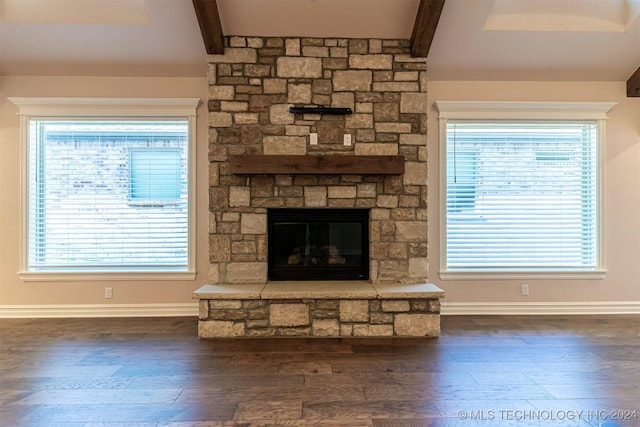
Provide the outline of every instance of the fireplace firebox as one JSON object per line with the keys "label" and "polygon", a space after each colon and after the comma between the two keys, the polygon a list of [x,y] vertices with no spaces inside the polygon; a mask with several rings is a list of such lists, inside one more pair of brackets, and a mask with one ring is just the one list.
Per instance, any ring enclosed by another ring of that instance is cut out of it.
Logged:
{"label": "fireplace firebox", "polygon": [[269,209],[267,214],[268,226],[268,280],[369,280],[369,209]]}

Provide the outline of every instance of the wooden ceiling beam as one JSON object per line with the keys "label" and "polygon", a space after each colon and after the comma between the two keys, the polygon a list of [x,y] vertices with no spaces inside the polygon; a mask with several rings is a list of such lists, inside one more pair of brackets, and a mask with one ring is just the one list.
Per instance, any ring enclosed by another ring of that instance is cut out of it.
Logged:
{"label": "wooden ceiling beam", "polygon": [[418,9],[410,41],[410,46],[411,56],[416,57],[427,57],[444,6],[445,0],[420,0]]}
{"label": "wooden ceiling beam", "polygon": [[631,76],[626,82],[627,90],[627,97],[640,97],[640,66]]}
{"label": "wooden ceiling beam", "polygon": [[192,0],[207,53],[208,54],[224,54],[224,36],[222,28],[216,0]]}

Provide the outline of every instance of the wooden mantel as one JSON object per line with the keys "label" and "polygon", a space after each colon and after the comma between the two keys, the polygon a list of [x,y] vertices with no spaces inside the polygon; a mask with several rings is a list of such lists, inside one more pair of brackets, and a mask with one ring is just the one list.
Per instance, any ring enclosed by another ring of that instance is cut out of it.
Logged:
{"label": "wooden mantel", "polygon": [[350,174],[361,175],[399,175],[404,173],[404,156],[372,156],[322,155],[255,155],[246,154],[242,155],[231,155],[229,160],[230,172],[234,174],[247,175],[275,174],[284,175],[292,175],[301,174],[310,175],[314,174],[329,175],[346,175]]}

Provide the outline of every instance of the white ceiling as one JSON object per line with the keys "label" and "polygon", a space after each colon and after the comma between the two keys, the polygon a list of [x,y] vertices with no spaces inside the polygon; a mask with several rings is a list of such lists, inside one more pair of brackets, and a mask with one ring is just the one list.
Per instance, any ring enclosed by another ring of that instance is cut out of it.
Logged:
{"label": "white ceiling", "polygon": [[[597,80],[624,81],[640,66],[640,0],[447,0],[428,58],[431,80]],[[206,72],[206,53],[191,0],[0,0],[0,75],[69,75],[204,76]],[[419,0],[218,0],[223,30],[226,35],[342,37],[370,38],[410,38]]]}
{"label": "white ceiling", "polygon": [[[636,0],[449,0],[445,5],[429,56],[430,78],[440,80],[576,80],[589,81],[596,80],[625,81],[640,65],[640,19],[637,14],[639,8]],[[498,6],[507,3],[521,6],[519,14],[509,13]],[[489,25],[497,25],[500,21],[512,24],[510,28],[502,30],[489,30],[484,27]],[[527,7],[533,3],[547,8],[540,10]]]}

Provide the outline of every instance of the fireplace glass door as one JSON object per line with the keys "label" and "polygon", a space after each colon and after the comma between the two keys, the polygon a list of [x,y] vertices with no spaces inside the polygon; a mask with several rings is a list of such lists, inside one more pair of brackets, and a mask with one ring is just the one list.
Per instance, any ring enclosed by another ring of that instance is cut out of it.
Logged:
{"label": "fireplace glass door", "polygon": [[367,280],[369,276],[369,246],[368,237],[369,211],[365,209],[269,209],[268,214],[268,272],[269,280]]}

